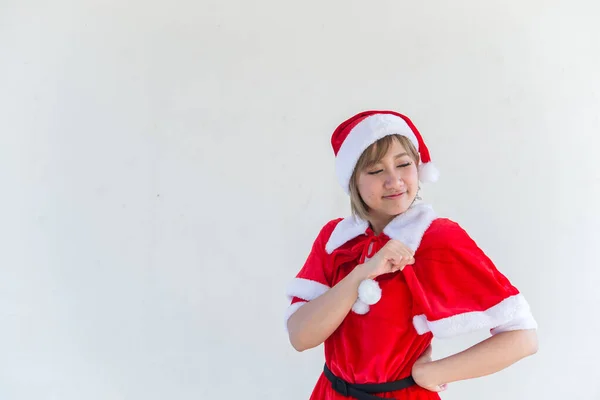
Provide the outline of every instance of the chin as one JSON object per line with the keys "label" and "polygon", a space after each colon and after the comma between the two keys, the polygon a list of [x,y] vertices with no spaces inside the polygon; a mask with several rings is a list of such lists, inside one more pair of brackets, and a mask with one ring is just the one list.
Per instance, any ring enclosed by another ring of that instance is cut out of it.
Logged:
{"label": "chin", "polygon": [[391,216],[396,216],[403,213],[409,209],[410,204],[399,204],[386,210],[386,214],[390,215]]}

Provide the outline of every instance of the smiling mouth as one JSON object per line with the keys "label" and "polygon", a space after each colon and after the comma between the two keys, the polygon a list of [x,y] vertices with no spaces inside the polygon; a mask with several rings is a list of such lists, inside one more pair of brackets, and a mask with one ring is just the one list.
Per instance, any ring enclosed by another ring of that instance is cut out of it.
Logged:
{"label": "smiling mouth", "polygon": [[385,199],[396,199],[404,195],[407,192],[400,192],[402,193],[393,194],[395,195],[384,196]]}

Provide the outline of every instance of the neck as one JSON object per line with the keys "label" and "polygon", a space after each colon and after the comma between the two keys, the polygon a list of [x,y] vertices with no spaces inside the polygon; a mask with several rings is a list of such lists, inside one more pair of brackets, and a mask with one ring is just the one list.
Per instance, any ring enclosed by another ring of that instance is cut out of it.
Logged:
{"label": "neck", "polygon": [[370,218],[369,221],[371,228],[376,235],[379,235],[384,229],[396,216],[386,216],[384,217],[378,217],[380,218],[374,217]]}
{"label": "neck", "polygon": [[[373,232],[378,236],[384,230],[387,225],[399,215],[403,214],[406,210],[401,213],[396,215],[373,215],[369,216],[368,221]],[[416,196],[407,210],[417,203],[418,198]]]}

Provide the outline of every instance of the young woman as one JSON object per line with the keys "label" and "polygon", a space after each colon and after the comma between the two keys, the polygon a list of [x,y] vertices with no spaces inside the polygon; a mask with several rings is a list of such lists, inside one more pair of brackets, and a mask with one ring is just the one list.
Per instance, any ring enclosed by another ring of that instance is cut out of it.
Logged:
{"label": "young woman", "polygon": [[[332,220],[321,229],[304,265],[288,287],[287,294],[290,299],[286,320],[290,341],[296,350],[303,351],[324,343],[326,365],[312,393],[311,400],[340,400],[349,397],[361,400],[388,398],[403,400],[437,399],[448,383],[495,373],[537,351],[536,322],[532,316],[527,301],[460,226],[449,219],[438,217],[431,206],[419,201],[419,182],[437,181],[437,173],[421,135],[408,117],[392,111],[366,111],[349,118],[334,131],[332,138],[338,180],[350,197],[353,216]],[[446,338],[481,329],[490,330],[491,337],[462,352],[440,360],[432,361],[430,345],[433,337]]]}

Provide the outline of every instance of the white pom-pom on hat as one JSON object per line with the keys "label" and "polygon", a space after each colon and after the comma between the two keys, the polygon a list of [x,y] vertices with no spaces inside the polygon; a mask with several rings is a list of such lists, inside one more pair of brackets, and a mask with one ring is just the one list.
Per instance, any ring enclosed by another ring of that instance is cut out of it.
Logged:
{"label": "white pom-pom on hat", "polygon": [[418,168],[418,172],[419,180],[424,183],[433,183],[438,181],[439,177],[439,172],[435,165],[431,162],[429,162],[424,164],[420,164]]}

